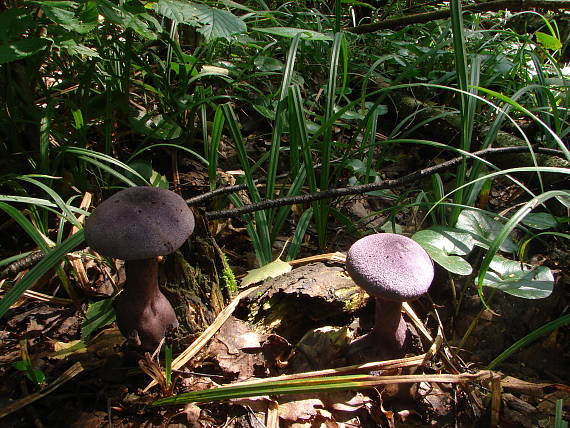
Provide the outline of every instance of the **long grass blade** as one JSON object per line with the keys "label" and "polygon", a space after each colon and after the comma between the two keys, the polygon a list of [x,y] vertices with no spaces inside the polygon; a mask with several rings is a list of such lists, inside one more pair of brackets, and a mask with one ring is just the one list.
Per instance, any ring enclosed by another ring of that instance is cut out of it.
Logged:
{"label": "long grass blade", "polygon": [[83,229],[82,229],[57,246],[49,250],[44,258],[39,262],[17,283],[11,289],[0,301],[0,318],[6,313],[10,307],[22,294],[25,291],[37,282],[44,274],[57,265],[64,256],[75,248],[83,243],[84,239]]}
{"label": "long grass blade", "polygon": [[570,323],[570,314],[567,314],[559,318],[541,326],[522,338],[518,340],[489,363],[487,368],[491,370],[499,366],[504,360],[508,358],[516,352],[526,346],[543,336],[548,334],[552,331],[565,325]]}
{"label": "long grass blade", "polygon": [[[223,104],[222,109],[229,131],[231,137],[234,142],[243,171],[244,169],[246,183],[252,202],[257,203],[261,201],[259,192],[254,182],[251,168],[249,162],[244,142],[239,129],[237,118],[233,109],[230,104]],[[255,235],[260,240],[257,244],[260,249],[258,259],[261,265],[269,263],[272,261],[271,243],[269,230],[266,213],[263,211],[257,211],[255,214],[255,228],[257,232]]]}

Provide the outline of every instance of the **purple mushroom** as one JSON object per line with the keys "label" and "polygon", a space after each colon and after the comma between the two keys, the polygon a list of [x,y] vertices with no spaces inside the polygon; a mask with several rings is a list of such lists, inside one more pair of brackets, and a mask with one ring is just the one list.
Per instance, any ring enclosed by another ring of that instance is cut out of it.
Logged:
{"label": "purple mushroom", "polygon": [[349,351],[349,358],[355,362],[369,360],[371,355],[380,360],[398,358],[404,356],[409,341],[407,326],[401,315],[402,303],[417,299],[428,290],[434,275],[433,262],[421,246],[411,239],[404,236],[390,233],[383,233],[366,236],[354,243],[347,253],[346,269],[355,283],[376,299],[375,314],[375,325],[369,333],[353,341]]}
{"label": "purple mushroom", "polygon": [[126,280],[123,291],[118,298],[116,306],[117,325],[123,335],[146,350],[154,350],[165,336],[167,330],[178,327],[178,322],[174,311],[170,303],[160,291],[158,284],[158,264],[157,257],[172,253],[182,245],[191,234],[194,228],[194,216],[182,197],[172,191],[151,187],[133,187],[118,192],[100,204],[85,222],[85,237],[87,244],[102,255],[125,260]]}

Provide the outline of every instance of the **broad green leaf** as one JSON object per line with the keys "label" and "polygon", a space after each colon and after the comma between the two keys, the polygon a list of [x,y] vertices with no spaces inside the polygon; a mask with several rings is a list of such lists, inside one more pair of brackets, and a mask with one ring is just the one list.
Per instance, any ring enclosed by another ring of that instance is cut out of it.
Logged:
{"label": "broad green leaf", "polygon": [[281,275],[291,271],[292,267],[289,263],[285,262],[278,258],[277,259],[261,267],[256,269],[250,270],[246,276],[242,279],[241,284],[243,286],[247,286],[256,283],[261,282],[269,278],[274,278]]}
{"label": "broad green leaf", "polygon": [[30,361],[20,360],[12,364],[15,369],[22,372],[25,372],[26,377],[32,382],[37,385],[42,385],[45,381],[45,375],[42,370],[33,368]]}
{"label": "broad green leaf", "polygon": [[85,318],[82,323],[81,336],[82,341],[86,342],[94,332],[112,323],[115,319],[115,312],[113,306],[113,299],[109,298],[90,304],[85,314]]}
{"label": "broad green leaf", "polygon": [[0,64],[11,62],[33,55],[45,49],[50,43],[48,40],[39,38],[26,38],[28,39],[14,41],[3,44],[0,45]]}
{"label": "broad green leaf", "polygon": [[470,264],[461,257],[454,255],[449,255],[442,250],[442,249],[429,244],[424,243],[420,244],[428,254],[433,260],[435,262],[444,268],[448,271],[460,275],[468,275],[472,272],[472,268]]}
{"label": "broad green leaf", "polygon": [[179,138],[182,134],[183,130],[175,121],[167,117],[160,115],[151,116],[145,115],[139,118],[135,118],[133,117],[129,118],[129,122],[134,129],[142,134],[161,140],[170,140]]}
{"label": "broad green leaf", "polygon": [[207,41],[213,40],[219,38],[229,39],[235,34],[244,33],[247,29],[246,25],[242,19],[227,11],[214,8],[198,3],[186,2],[178,0],[159,0],[154,6],[154,10],[159,14],[180,23],[192,26],[197,27],[199,32],[202,33]]}
{"label": "broad green leaf", "polygon": [[562,48],[562,44],[559,39],[551,35],[541,32],[537,32],[535,33],[537,41],[540,45],[546,49],[553,50],[557,50]]}
{"label": "broad green leaf", "polygon": [[332,36],[324,34],[320,32],[299,28],[284,27],[270,27],[266,28],[252,28],[252,30],[265,33],[288,38],[294,38],[297,34],[301,34],[301,39],[328,41],[333,41]]}
{"label": "broad green leaf", "polygon": [[439,226],[434,226],[434,227],[416,232],[412,237],[412,239],[421,244],[426,243],[442,249],[446,254],[465,255],[469,254],[473,249],[475,245],[475,239],[468,233],[458,229],[454,228]]}
{"label": "broad green leaf", "polygon": [[23,34],[29,29],[33,22],[30,11],[23,8],[8,8],[0,14],[0,41],[6,43],[12,40],[20,39]]}
{"label": "broad green leaf", "polygon": [[522,221],[523,224],[529,227],[540,230],[544,230],[556,227],[558,224],[555,217],[548,213],[528,213]]}
{"label": "broad green leaf", "polygon": [[[285,66],[281,60],[272,57],[261,55],[254,58],[254,63],[257,68],[262,71],[269,72],[280,72],[284,70]],[[273,114],[273,120],[274,118],[274,112]],[[256,106],[259,107],[261,106]]]}
{"label": "broad green leaf", "polygon": [[379,175],[376,171],[372,170],[367,170],[366,164],[359,159],[351,159],[346,162],[346,166],[353,171],[353,173],[363,176],[367,175],[370,176],[377,176]]}
{"label": "broad green leaf", "polygon": [[116,5],[112,2],[108,0],[97,0],[97,5],[100,13],[107,20],[118,25],[130,28],[142,36],[151,40],[156,40],[158,32],[162,31],[161,25],[155,18],[148,14],[134,14],[127,11],[127,10]]}
{"label": "broad green leaf", "polygon": [[128,166],[137,172],[141,176],[147,181],[141,180],[135,175],[127,171],[124,175],[138,185],[143,186],[149,183],[154,187],[158,187],[168,189],[169,187],[169,183],[165,176],[159,173],[153,169],[150,162],[142,159],[137,159],[129,162]]}
{"label": "broad green leaf", "polygon": [[489,268],[483,280],[483,286],[495,288],[512,295],[523,298],[530,299],[535,299],[546,298],[552,293],[554,282],[554,278],[550,269],[545,266],[534,266],[534,267],[496,255],[491,262]]}
{"label": "broad green leaf", "polygon": [[450,272],[460,275],[468,275],[472,272],[472,268],[470,264],[460,256],[469,254],[472,250],[475,244],[474,238],[468,233],[456,229],[437,226],[431,229],[427,229],[416,232],[411,238],[420,244],[435,262]]}
{"label": "broad green leaf", "polygon": [[[475,240],[475,245],[476,245],[488,250],[490,244],[497,236],[503,228],[503,224],[490,216],[479,211],[465,210],[460,213],[456,224],[456,228],[471,234]],[[499,247],[501,251],[514,253],[517,249],[516,245],[508,235]]]}
{"label": "broad green leaf", "polygon": [[85,16],[81,19],[75,15],[78,4],[74,2],[51,2],[38,1],[34,3],[39,5],[49,19],[66,29],[72,31],[82,34],[88,33],[98,26],[97,15],[92,14]]}
{"label": "broad green leaf", "polygon": [[66,50],[69,55],[81,55],[92,58],[96,58],[100,57],[97,51],[86,46],[82,44],[77,43],[74,39],[70,39],[66,40],[57,42],[57,46]]}

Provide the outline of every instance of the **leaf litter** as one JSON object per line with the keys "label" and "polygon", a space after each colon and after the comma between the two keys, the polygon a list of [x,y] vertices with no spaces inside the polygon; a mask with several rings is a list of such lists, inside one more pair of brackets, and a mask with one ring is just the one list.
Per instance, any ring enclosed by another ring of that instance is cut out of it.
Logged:
{"label": "leaf litter", "polygon": [[[192,426],[215,426],[222,408],[228,417],[234,414],[234,424],[247,422],[248,426],[279,421],[284,426],[417,426],[429,423],[441,426],[490,416],[499,409],[502,420],[527,426],[542,426],[552,419],[553,407],[546,404],[557,398],[569,399],[570,390],[562,383],[533,383],[493,372],[473,370],[444,340],[441,332],[433,339],[429,332],[434,330],[434,316],[439,311],[423,298],[416,306],[422,311],[417,315],[409,304],[405,306],[408,321],[416,326],[417,340],[428,351],[400,360],[343,368],[343,351],[351,338],[366,328],[367,296],[357,290],[334,260],[342,261],[342,256],[328,255],[328,263],[294,264],[298,267],[243,291],[224,309],[210,328],[173,362],[173,371],[178,379],[174,391],[180,395],[193,390],[214,390],[275,380],[304,380],[316,376],[364,376],[358,379],[365,388],[348,391],[235,398],[223,403],[186,404],[173,413],[169,406],[158,412],[171,422],[183,420]],[[104,329],[87,343],[52,343],[57,352],[41,355],[47,366],[55,364],[68,367],[59,378],[51,378],[46,389],[3,407],[0,415],[4,416],[57,390],[87,369],[92,371],[109,364],[109,360],[125,357],[119,351],[122,339],[114,327]],[[158,397],[152,381],[145,389],[133,394],[115,396],[110,412],[115,421],[128,424],[145,417],[140,405],[153,403]],[[39,331],[62,317],[63,313],[44,306],[45,317],[29,319],[29,310],[9,320],[12,324],[25,322],[28,332]],[[67,322],[59,323],[62,337],[74,336],[66,325],[78,325],[71,315]],[[95,426],[104,424],[106,415],[91,413]],[[488,398],[496,404],[491,409],[484,405]],[[15,353],[10,360],[17,361],[19,354]],[[351,319],[360,319],[359,323],[349,323]],[[480,332],[474,332],[473,337],[480,337]]]}

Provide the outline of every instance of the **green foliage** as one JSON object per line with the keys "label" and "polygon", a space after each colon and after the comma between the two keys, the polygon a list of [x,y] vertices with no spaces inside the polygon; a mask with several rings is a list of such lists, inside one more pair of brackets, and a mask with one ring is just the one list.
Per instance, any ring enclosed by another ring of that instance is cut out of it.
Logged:
{"label": "green foliage", "polygon": [[81,333],[81,339],[85,344],[90,339],[93,333],[110,324],[115,321],[115,312],[113,306],[114,299],[105,299],[100,301],[89,304],[89,305],[85,313],[85,317],[82,322]]}
{"label": "green foliage", "polygon": [[493,360],[487,367],[491,370],[497,367],[506,359],[525,346],[535,341],[541,337],[548,334],[554,330],[570,323],[570,313],[543,325],[517,341]]}
{"label": "green foliage", "polygon": [[224,287],[228,289],[231,294],[235,293],[238,289],[237,281],[235,277],[234,273],[232,269],[228,263],[225,254],[223,258],[224,267],[221,275],[222,279],[222,283]]}
{"label": "green foliage", "polygon": [[33,367],[32,362],[29,359],[25,360],[20,360],[13,363],[13,367],[17,370],[24,373],[27,378],[35,385],[39,387],[45,383],[45,375],[42,370]]}

